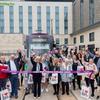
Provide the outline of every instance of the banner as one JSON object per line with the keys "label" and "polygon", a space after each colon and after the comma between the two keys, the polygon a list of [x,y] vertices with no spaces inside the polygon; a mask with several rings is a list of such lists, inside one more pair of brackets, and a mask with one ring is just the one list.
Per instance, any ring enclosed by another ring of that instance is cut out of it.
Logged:
{"label": "banner", "polygon": [[82,86],[81,93],[81,97],[83,97],[87,99],[90,97],[90,87],[84,86]]}
{"label": "banner", "polygon": [[1,71],[0,72],[5,73],[17,73],[15,74],[20,73],[18,74],[25,73],[30,73],[28,74],[37,73],[85,73],[83,74],[87,73],[85,74],[89,73],[93,73],[95,71],[91,70],[84,70],[86,71],[82,70],[72,71],[73,70],[63,71],[8,71],[6,70],[4,71],[5,70]]}
{"label": "banner", "polygon": [[6,90],[2,90],[0,93],[1,100],[10,100],[10,94],[8,90],[9,89],[4,89]]}

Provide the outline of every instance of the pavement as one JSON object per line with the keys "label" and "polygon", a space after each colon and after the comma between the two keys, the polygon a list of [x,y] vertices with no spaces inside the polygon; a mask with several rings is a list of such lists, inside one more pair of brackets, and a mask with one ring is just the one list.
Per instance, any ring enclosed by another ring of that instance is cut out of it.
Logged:
{"label": "pavement", "polygon": [[[90,96],[89,98],[85,98],[81,96],[81,90],[77,89],[75,90],[71,90],[71,91],[73,95],[76,99],[77,100],[98,100],[96,99],[97,95],[97,90],[95,90],[95,96],[93,97]],[[100,98],[98,99],[99,100],[100,100]]]}
{"label": "pavement", "polygon": [[[49,88],[49,92],[43,92],[41,96],[42,97],[38,99],[34,99],[34,97],[32,93],[28,95],[26,95],[24,100],[76,100],[74,96],[73,96],[71,92],[69,96],[65,95],[61,96],[63,95],[55,96],[57,95],[53,95],[53,90],[52,86],[49,86],[48,90]],[[21,90],[19,92],[19,98],[17,99],[12,98],[11,100],[23,100],[24,95],[25,91],[22,87]]]}

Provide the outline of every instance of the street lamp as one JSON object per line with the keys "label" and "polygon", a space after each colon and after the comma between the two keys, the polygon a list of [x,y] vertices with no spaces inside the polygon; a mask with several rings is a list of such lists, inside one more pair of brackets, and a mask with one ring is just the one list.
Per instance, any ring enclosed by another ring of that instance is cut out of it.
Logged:
{"label": "street lamp", "polygon": [[51,19],[51,35],[53,35],[53,19]]}

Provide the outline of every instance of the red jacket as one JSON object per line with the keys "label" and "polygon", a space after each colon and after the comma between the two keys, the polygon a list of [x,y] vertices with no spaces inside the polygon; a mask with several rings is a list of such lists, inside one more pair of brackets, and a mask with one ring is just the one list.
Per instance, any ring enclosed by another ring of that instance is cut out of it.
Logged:
{"label": "red jacket", "polygon": [[8,78],[8,73],[5,73],[1,72],[3,70],[7,70],[8,69],[8,65],[4,64],[1,64],[0,62],[0,75],[0,79],[4,79]]}

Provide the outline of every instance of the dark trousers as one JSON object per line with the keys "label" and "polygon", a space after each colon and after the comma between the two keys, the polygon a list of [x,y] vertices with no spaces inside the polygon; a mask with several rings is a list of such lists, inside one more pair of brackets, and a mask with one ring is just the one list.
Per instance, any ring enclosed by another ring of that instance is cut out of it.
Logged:
{"label": "dark trousers", "polygon": [[12,75],[10,78],[12,89],[11,96],[18,96],[18,76],[16,75]]}
{"label": "dark trousers", "polygon": [[39,79],[34,79],[34,97],[38,97],[36,96],[40,97],[41,95],[41,80],[40,79],[38,80]]}
{"label": "dark trousers", "polygon": [[65,93],[65,89],[66,89],[66,93],[70,93],[69,92],[69,83],[67,82],[62,82],[62,94],[64,94]]}
{"label": "dark trousers", "polygon": [[97,84],[98,84],[98,83],[99,71],[95,76]]}
{"label": "dark trousers", "polygon": [[88,88],[90,84],[91,86],[92,94],[90,95],[94,96],[94,79],[85,78],[86,84]]}
{"label": "dark trousers", "polygon": [[54,92],[55,94],[59,94],[59,87],[60,89],[59,85],[60,86],[58,81],[58,84],[54,84],[53,86]]}
{"label": "dark trousers", "polygon": [[5,89],[6,85],[7,79],[0,79],[0,91]]}
{"label": "dark trousers", "polygon": [[76,75],[75,74],[73,81],[72,79],[73,87],[74,91],[76,88],[75,82],[77,79],[78,88],[81,89],[81,78],[83,77]]}

